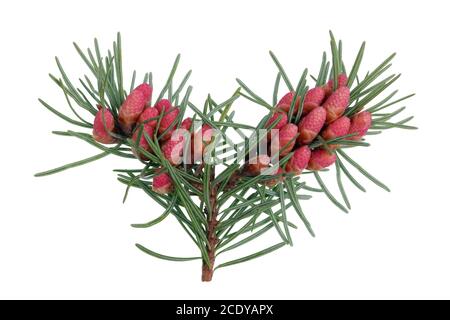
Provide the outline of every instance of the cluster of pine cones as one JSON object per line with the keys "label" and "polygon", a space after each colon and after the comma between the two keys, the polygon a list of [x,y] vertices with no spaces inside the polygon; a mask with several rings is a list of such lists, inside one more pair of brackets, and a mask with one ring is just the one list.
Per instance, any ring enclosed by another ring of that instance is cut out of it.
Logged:
{"label": "cluster of pine cones", "polygon": [[[117,143],[118,139],[116,133],[123,137],[130,137],[139,148],[152,153],[147,137],[152,140],[159,139],[161,143],[161,150],[167,160],[173,165],[178,165],[182,163],[186,131],[192,134],[192,139],[190,161],[200,161],[206,147],[212,140],[213,130],[206,124],[195,133],[191,133],[193,122],[192,118],[186,118],[178,125],[180,114],[180,108],[172,105],[170,101],[166,99],[159,100],[153,107],[148,105],[151,100],[153,88],[148,83],[143,83],[130,92],[120,108],[117,120],[109,109],[98,105],[99,110],[95,116],[93,128],[93,138],[98,142],[105,144]],[[173,186],[170,176],[163,171],[154,176],[152,187],[155,192],[162,193],[167,193],[171,191]],[[136,147],[132,149],[137,158],[146,160],[145,156]]]}
{"label": "cluster of pine cones", "polygon": [[[366,134],[372,123],[371,113],[366,111],[359,112],[350,118],[344,115],[350,101],[350,90],[347,86],[347,78],[346,74],[339,74],[338,83],[334,91],[334,81],[330,80],[326,85],[310,89],[305,95],[300,117],[296,117],[300,107],[301,97],[298,95],[294,104],[295,92],[290,92],[283,96],[278,103],[273,114],[264,127],[276,129],[277,139],[271,136],[270,131],[267,135],[267,141],[272,144],[267,149],[277,153],[280,159],[293,152],[292,156],[286,164],[285,168],[279,167],[277,174],[278,179],[268,180],[267,184],[272,187],[279,182],[285,172],[299,175],[305,168],[311,170],[321,170],[332,165],[336,160],[336,156],[333,150],[339,148],[339,144],[329,143],[326,148],[321,147],[313,149],[309,145],[319,136],[328,141],[348,135],[347,140],[359,140]],[[270,155],[258,155],[257,159],[252,159],[246,166],[246,174],[257,175],[270,166]],[[289,124],[288,117],[289,112],[293,115]],[[299,118],[298,124],[293,120]]]}
{"label": "cluster of pine cones", "polygon": [[[269,154],[261,154],[247,163],[244,168],[245,175],[257,175],[271,166],[271,154],[277,153],[280,159],[294,152],[284,168],[280,167],[276,173],[277,178],[265,181],[267,185],[272,187],[282,180],[283,173],[292,173],[298,176],[305,169],[320,170],[330,166],[337,160],[334,151],[340,145],[331,143],[325,147],[311,148],[311,144],[319,135],[326,141],[349,135],[346,140],[359,140],[367,133],[372,121],[371,113],[364,111],[357,113],[350,118],[344,115],[350,101],[350,90],[347,86],[347,76],[340,73],[336,87],[332,79],[325,85],[310,89],[305,95],[302,109],[300,107],[301,97],[298,95],[294,104],[293,100],[296,96],[296,92],[289,92],[281,98],[265,126],[272,129],[267,136]],[[130,92],[120,108],[117,119],[108,108],[100,106],[94,121],[93,130],[93,139],[104,144],[116,143],[119,136],[130,137],[139,148],[151,153],[147,139],[160,139],[161,151],[170,164],[176,166],[182,164],[187,132],[189,132],[191,153],[189,159],[192,163],[201,160],[206,146],[211,142],[213,134],[211,127],[206,124],[193,133],[193,122],[191,118],[180,119],[180,108],[172,105],[168,99],[159,100],[154,106],[149,106],[153,90],[150,85],[143,83]],[[152,186],[154,191],[162,194],[170,192],[174,186],[170,177],[166,172],[162,171],[154,176]],[[133,147],[134,154],[140,159],[145,160],[146,156]],[[293,120],[298,118],[298,124]],[[301,115],[297,116],[300,108]],[[291,122],[288,121],[291,114]]]}

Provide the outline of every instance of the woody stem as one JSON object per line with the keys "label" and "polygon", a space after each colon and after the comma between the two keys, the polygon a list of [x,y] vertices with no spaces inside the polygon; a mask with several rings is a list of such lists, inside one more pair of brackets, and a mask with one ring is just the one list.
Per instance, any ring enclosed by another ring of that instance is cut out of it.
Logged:
{"label": "woody stem", "polygon": [[[218,223],[217,218],[218,214],[217,197],[217,187],[211,189],[209,197],[211,212],[207,226],[207,236],[208,244],[206,248],[208,255],[209,261],[209,265],[203,260],[202,273],[202,281],[208,282],[212,280],[214,269],[214,265],[216,252],[216,248],[218,241],[216,233],[216,228]],[[211,174],[214,175],[214,173]]]}

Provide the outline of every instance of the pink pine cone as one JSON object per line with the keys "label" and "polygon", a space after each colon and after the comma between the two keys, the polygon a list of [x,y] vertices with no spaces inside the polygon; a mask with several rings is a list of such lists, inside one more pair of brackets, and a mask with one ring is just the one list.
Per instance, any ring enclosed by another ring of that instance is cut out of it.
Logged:
{"label": "pink pine cone", "polygon": [[[276,108],[283,111],[287,113],[289,113],[290,107],[295,95],[295,92],[290,92],[286,94],[285,94],[280,100],[277,105]],[[295,104],[293,114],[296,114],[298,110],[300,104],[301,98],[302,97],[298,96]]]}
{"label": "pink pine cone", "polygon": [[366,134],[372,123],[372,117],[371,113],[367,111],[363,111],[353,116],[351,120],[351,126],[350,124],[349,134],[356,133],[356,135],[348,138],[350,140],[359,140]]}
{"label": "pink pine cone", "polygon": [[[173,107],[167,111],[166,112],[162,118],[160,122],[158,133],[161,134],[167,130],[177,118],[180,111],[181,110],[177,107]],[[163,140],[171,139],[170,138],[171,134],[169,131],[163,138]],[[175,127],[171,128],[174,129],[174,128]]]}
{"label": "pink pine cone", "polygon": [[[343,116],[335,121],[328,125],[321,135],[326,140],[331,140],[348,134],[350,126],[350,119],[347,117]],[[334,149],[340,146],[336,144],[330,144],[329,147]]]}
{"label": "pink pine cone", "polygon": [[[145,150],[150,152],[152,150],[151,149],[145,137],[144,131],[151,139],[153,136],[154,132],[154,128],[150,126],[146,125],[145,124],[141,134],[141,128],[137,127],[134,133],[133,132],[132,140],[136,143],[140,133],[141,135],[139,142],[139,147],[140,147]],[[136,148],[133,148],[133,152],[136,157],[141,158],[145,160],[146,158],[143,156],[141,154]]]}
{"label": "pink pine cone", "polygon": [[181,138],[173,140],[173,139],[164,142],[161,148],[162,152],[164,156],[169,162],[172,165],[176,165],[174,166],[181,164],[183,156],[184,143],[184,139]]}
{"label": "pink pine cone", "polygon": [[149,85],[146,83],[144,83],[135,88],[135,90],[140,91],[143,93],[144,98],[146,101],[146,103],[150,101],[151,100],[153,88]]}
{"label": "pink pine cone", "polygon": [[161,194],[165,194],[170,193],[173,189],[173,183],[171,178],[169,174],[167,173],[160,173],[153,178],[152,189],[154,191],[157,193]]}
{"label": "pink pine cone", "polygon": [[347,86],[348,80],[348,78],[346,74],[342,73],[338,75],[338,88],[339,88]]}
{"label": "pink pine cone", "polygon": [[116,142],[116,139],[109,134],[114,131],[115,127],[114,117],[109,109],[99,106],[99,110],[96,115],[94,120],[93,127],[93,132],[92,134],[95,141],[105,144],[111,144]]}
{"label": "pink pine cone", "polygon": [[157,109],[160,114],[165,112],[169,110],[172,106],[170,101],[167,99],[163,99],[156,103],[154,107]]}
{"label": "pink pine cone", "polygon": [[325,90],[321,87],[316,87],[309,90],[308,91],[305,96],[302,114],[306,114],[310,112],[313,109],[321,105],[325,97]]}
{"label": "pink pine cone", "polygon": [[268,128],[279,118],[280,118],[280,121],[272,128],[275,129],[280,129],[287,124],[288,120],[287,115],[285,112],[281,112],[281,111],[279,112],[275,112],[271,118],[267,122],[265,127]]}
{"label": "pink pine cone", "polygon": [[192,118],[188,117],[189,118],[184,119],[181,124],[180,127],[180,128],[185,130],[190,131],[190,130],[192,126],[193,121]]}
{"label": "pink pine cone", "polygon": [[289,123],[280,129],[278,135],[278,142],[274,135],[271,147],[272,152],[275,154],[275,152],[281,151],[279,156],[282,157],[288,154],[293,148],[295,144],[295,137],[298,131],[298,127],[294,124]]}
{"label": "pink pine cone", "polygon": [[[334,80],[332,79],[330,79],[324,87],[325,93],[325,97],[327,98],[332,94],[334,85]],[[338,84],[337,88],[341,88],[342,87],[347,86],[348,80],[347,76],[343,73],[342,73],[338,75]]]}
{"label": "pink pine cone", "polygon": [[158,121],[158,119],[156,119],[148,121],[146,121],[150,119],[157,118],[159,115],[159,113],[157,109],[153,107],[147,107],[141,114],[139,117],[138,122],[139,123],[144,123],[145,121],[145,125],[152,126],[150,127],[155,127]]}
{"label": "pink pine cone", "polygon": [[323,149],[317,149],[312,151],[310,159],[307,168],[310,170],[318,171],[330,166],[336,161],[336,155],[333,153],[329,153],[327,150]]}
{"label": "pink pine cone", "polygon": [[[278,130],[280,129],[288,123],[288,117],[286,113],[280,110],[281,111],[276,111],[273,115],[268,121],[265,126],[265,128],[269,128],[278,118],[280,119],[279,122],[270,130]],[[267,135],[268,140],[272,139],[271,138],[271,132],[269,131]]]}
{"label": "pink pine cone", "polygon": [[201,128],[203,140],[206,144],[208,144],[212,141],[213,133],[214,133],[212,128],[207,124],[203,124],[202,129]]}
{"label": "pink pine cone", "polygon": [[147,102],[149,97],[147,85],[142,85],[135,89],[129,94],[120,108],[119,113],[119,123],[122,129],[126,134],[130,134],[139,117],[143,111]]}
{"label": "pink pine cone", "polygon": [[289,172],[294,173],[298,175],[307,167],[309,160],[311,156],[311,151],[308,146],[303,146],[295,150],[293,155],[289,160],[286,165],[286,171]]}
{"label": "pink pine cone", "polygon": [[350,96],[350,91],[348,87],[340,87],[334,92],[333,92],[323,105],[327,112],[326,121],[328,123],[330,123],[337,119],[342,115],[349,104]]}
{"label": "pink pine cone", "polygon": [[188,131],[189,131],[192,124],[192,118],[185,118],[181,124],[179,129],[174,129],[169,139],[164,142],[161,148],[164,156],[169,162],[169,163],[173,165],[178,165],[182,163],[183,157],[183,152],[185,148],[185,143],[191,143],[186,135],[190,136]]}
{"label": "pink pine cone", "polygon": [[298,143],[303,144],[307,144],[311,143],[321,130],[325,122],[327,113],[323,107],[317,107],[305,116],[300,122],[298,126],[298,130],[300,134],[297,140]]}
{"label": "pink pine cone", "polygon": [[192,160],[195,162],[201,160],[206,146],[212,141],[213,132],[212,128],[208,125],[204,124],[201,129],[197,131],[194,135],[193,142],[191,143],[192,153]]}

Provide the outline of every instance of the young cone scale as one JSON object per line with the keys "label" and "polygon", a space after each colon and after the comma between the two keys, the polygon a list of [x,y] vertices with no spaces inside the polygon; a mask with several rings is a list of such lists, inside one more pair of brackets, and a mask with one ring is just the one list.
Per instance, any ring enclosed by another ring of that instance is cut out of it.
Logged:
{"label": "young cone scale", "polygon": [[[180,111],[181,110],[177,107],[172,107],[172,108],[166,111],[163,116],[160,122],[160,126],[159,127],[158,132],[160,135],[164,133],[176,120]],[[166,140],[170,139],[171,135],[171,134],[175,129],[176,128],[172,126],[171,130],[164,135],[162,139]]]}
{"label": "young cone scale", "polygon": [[332,165],[336,160],[336,155],[333,153],[331,153],[324,149],[317,149],[312,151],[310,159],[308,164],[307,169],[316,171],[321,170]]}
{"label": "young cone scale", "polygon": [[[282,111],[286,113],[289,113],[291,105],[295,95],[295,92],[289,92],[282,97],[278,103],[276,107],[277,109]],[[301,99],[301,98],[302,97],[298,96],[294,106],[293,114],[296,114],[298,111]]]}
{"label": "young cone scale", "polygon": [[[154,133],[154,129],[153,127],[148,125],[144,125],[144,126],[141,130],[141,127],[137,127],[133,134],[132,139],[136,144],[138,138],[140,133],[139,146],[139,147],[149,152],[151,151],[151,149],[145,137],[144,131],[151,138],[153,138]],[[132,149],[134,155],[138,158],[146,161],[146,157],[141,154],[134,146]]]}
{"label": "young cone scale", "polygon": [[[333,93],[334,81],[333,79],[330,79],[324,87],[325,94],[325,98],[327,98]],[[342,73],[338,75],[338,84],[337,88],[341,88],[342,87],[347,86],[348,80],[347,76],[343,73]]]}
{"label": "young cone scale", "polygon": [[293,148],[295,144],[295,138],[298,131],[298,127],[294,124],[289,123],[280,129],[278,135],[277,134],[278,139],[274,138],[271,144],[271,153],[273,156],[276,152],[280,152],[279,155],[281,157],[286,156]]}
{"label": "young cone scale", "polygon": [[271,130],[278,130],[280,129],[288,123],[288,118],[287,114],[283,111],[279,110],[281,111],[276,111],[272,116],[267,122],[265,126],[265,128],[268,128],[279,119],[280,119],[278,123],[268,132],[267,137],[268,141],[272,140],[271,139]]}
{"label": "young cone scale", "polygon": [[325,140],[330,140],[348,134],[350,126],[350,120],[348,117],[344,116],[336,120],[327,126],[321,135]]}
{"label": "young cone scale", "polygon": [[167,99],[162,99],[156,103],[154,107],[157,109],[160,114],[164,113],[169,110],[172,106],[171,102]]}
{"label": "young cone scale", "polygon": [[142,84],[135,89],[129,94],[120,108],[119,113],[119,123],[123,132],[128,135],[132,132],[133,128],[144,109],[146,105],[150,98],[152,90],[148,84]]}
{"label": "young cone scale", "polygon": [[296,143],[303,144],[309,144],[314,140],[321,130],[325,122],[327,114],[326,110],[322,107],[317,107],[307,114],[299,123],[298,128],[299,136]]}
{"label": "young cone scale", "polygon": [[136,91],[140,91],[143,95],[144,99],[146,102],[146,103],[150,101],[152,97],[153,88],[149,85],[146,83],[142,83],[144,84],[141,84],[135,88]]}
{"label": "young cone scale", "polygon": [[115,127],[115,121],[113,115],[109,109],[98,106],[98,111],[95,117],[93,125],[93,131],[92,135],[94,139],[98,142],[105,144],[111,144],[116,142],[116,139],[109,134],[114,131]]}
{"label": "young cone scale", "polygon": [[160,173],[155,176],[154,176],[152,184],[152,190],[157,193],[160,194],[167,194],[173,191],[173,182],[169,174],[165,172],[162,173]]}
{"label": "young cone scale", "polygon": [[[350,119],[347,117],[343,116],[330,124],[325,128],[321,134],[322,138],[325,140],[331,140],[348,134],[350,126]],[[329,147],[333,149],[334,149],[340,146],[336,144],[330,144]]]}
{"label": "young cone scale", "polygon": [[154,128],[156,125],[158,121],[158,119],[155,119],[159,116],[159,112],[156,108],[152,107],[147,107],[141,114],[139,117],[138,122],[139,124],[143,123]]}
{"label": "young cone scale", "polygon": [[351,134],[355,133],[356,135],[347,138],[350,140],[359,140],[366,134],[372,123],[372,116],[370,112],[364,111],[353,116],[351,120],[351,124],[349,130],[349,134]]}
{"label": "young cone scale", "polygon": [[182,163],[183,159],[183,152],[186,146],[184,145],[187,143],[192,143],[192,141],[189,141],[189,131],[192,125],[192,118],[186,118],[181,122],[180,128],[172,130],[172,132],[169,139],[163,142],[161,149],[164,156],[169,162],[172,165],[178,165]]}
{"label": "young cone scale", "polygon": [[313,109],[321,105],[325,97],[325,92],[324,88],[320,87],[316,87],[309,90],[308,91],[305,96],[303,108],[302,115],[304,115],[308,113]]}
{"label": "young cone scale", "polygon": [[202,161],[204,152],[205,151],[205,147],[211,143],[212,139],[213,132],[212,128],[208,125],[204,124],[200,130],[199,130],[194,134],[193,143],[191,143],[192,153],[192,161],[195,162]]}
{"label": "young cone scale", "polygon": [[169,162],[172,165],[176,166],[180,164],[181,164],[183,157],[184,140],[182,139],[171,139],[164,142],[161,148],[162,152],[164,156]]}
{"label": "young cone scale", "polygon": [[307,166],[311,156],[311,151],[309,147],[307,146],[303,146],[295,150],[293,155],[289,160],[286,165],[286,172],[291,173],[293,173],[297,175],[301,174],[301,173]]}
{"label": "young cone scale", "polygon": [[185,130],[190,131],[190,130],[192,126],[193,122],[192,118],[188,117],[189,118],[184,119],[181,124],[180,127],[180,129],[184,129]]}
{"label": "young cone scale", "polygon": [[342,115],[349,104],[350,96],[350,91],[348,87],[341,87],[334,91],[330,96],[325,102],[323,106],[326,110],[327,113],[326,118],[326,123],[330,123],[338,119]]}

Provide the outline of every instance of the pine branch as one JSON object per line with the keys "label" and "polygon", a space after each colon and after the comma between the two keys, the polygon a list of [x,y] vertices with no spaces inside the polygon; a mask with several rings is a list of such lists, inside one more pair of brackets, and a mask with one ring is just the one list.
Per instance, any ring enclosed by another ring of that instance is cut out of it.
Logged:
{"label": "pine branch", "polygon": [[[163,212],[146,223],[132,224],[133,228],[149,228],[168,221],[169,216],[174,217],[199,252],[199,257],[177,257],[161,254],[136,243],[137,248],[149,255],[163,260],[180,261],[202,260],[202,281],[211,281],[215,270],[245,262],[275,251],[288,244],[293,245],[291,231],[298,228],[289,219],[291,211],[295,212],[311,236],[315,235],[303,209],[303,202],[311,198],[310,193],[323,194],[342,211],[347,212],[351,207],[346,187],[347,180],[362,191],[367,191],[348,168],[352,168],[381,188],[390,191],[388,187],[372,175],[344,150],[357,147],[370,147],[369,137],[393,128],[416,129],[411,123],[413,116],[400,117],[406,110],[405,106],[390,108],[411,98],[413,94],[394,100],[398,90],[385,94],[396,82],[400,75],[383,76],[390,67],[395,54],[391,55],[370,72],[361,73],[365,42],[360,46],[344,84],[347,71],[344,58],[343,42],[330,33],[330,55],[323,52],[317,76],[309,75],[307,68],[298,76],[295,89],[284,68],[274,53],[269,52],[277,70],[270,104],[238,78],[239,89],[222,102],[216,102],[211,95],[207,96],[201,109],[191,101],[193,87],[188,84],[192,71],[187,71],[178,84],[174,81],[181,55],[177,56],[156,99],[149,98],[141,104],[142,109],[155,108],[157,116],[141,120],[142,111],[133,121],[132,130],[124,129],[122,108],[126,108],[128,98],[139,88],[137,71],[133,72],[129,83],[124,80],[121,37],[119,33],[110,50],[102,51],[96,38],[93,47],[83,50],[74,42],[75,49],[90,73],[79,78],[80,89],[70,80],[59,59],[55,59],[60,76],[50,75],[51,80],[61,89],[68,106],[68,115],[39,98],[42,105],[61,119],[88,132],[70,130],[52,132],[57,135],[76,138],[100,150],[100,154],[39,173],[35,176],[45,176],[89,163],[110,155],[136,160],[141,168],[116,169],[118,180],[125,185],[124,202],[133,188],[140,190],[163,208]],[[322,125],[308,143],[304,143],[305,132],[302,124],[311,105],[306,99],[310,86],[328,96],[313,107],[323,105],[329,121],[331,114],[326,103],[341,86],[349,87],[348,103],[339,115],[349,117],[351,122],[347,132],[326,137],[326,131],[334,122]],[[273,229],[282,241],[246,256],[217,264],[218,258],[267,235]],[[236,122],[234,117],[242,108],[231,109],[243,101],[259,105],[267,109],[267,114],[254,124]],[[168,153],[170,144],[182,140],[181,163],[174,163]],[[285,129],[289,124],[294,133],[287,137],[261,135],[259,130]],[[192,124],[178,141],[171,133],[189,123],[187,116],[191,116],[194,124],[199,120],[203,125],[200,129]],[[336,165],[335,178],[340,197],[330,191],[328,173],[332,165]],[[312,154],[301,169],[296,167],[303,160],[300,149],[306,146]],[[151,71],[139,76],[152,90],[155,80]],[[254,155],[269,158],[269,164],[252,163]],[[278,102],[282,79],[289,92]],[[187,161],[198,151],[203,162],[193,164]],[[172,105],[168,110],[158,109],[163,98]],[[313,176],[319,187],[314,187],[303,181]],[[201,144],[199,150],[189,143],[199,137]],[[280,138],[278,149],[266,148],[274,145],[274,137]],[[156,180],[165,176],[165,184],[161,188]],[[214,134],[206,140],[207,129],[214,129]],[[105,134],[107,139],[98,138],[98,132]],[[86,114],[96,116],[95,124]],[[308,86],[308,75],[314,82]],[[265,150],[258,147],[266,142]],[[113,143],[107,147],[104,142]]]}

